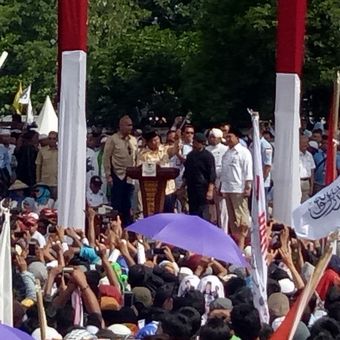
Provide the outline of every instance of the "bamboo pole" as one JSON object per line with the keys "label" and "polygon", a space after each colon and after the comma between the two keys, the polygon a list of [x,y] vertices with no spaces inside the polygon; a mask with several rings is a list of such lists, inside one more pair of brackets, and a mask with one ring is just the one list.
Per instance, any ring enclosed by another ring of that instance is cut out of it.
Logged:
{"label": "bamboo pole", "polygon": [[37,299],[38,315],[39,319],[40,331],[41,340],[46,340],[46,335],[47,323],[46,316],[43,303],[43,298],[41,289],[40,280],[37,279],[36,282],[36,295]]}

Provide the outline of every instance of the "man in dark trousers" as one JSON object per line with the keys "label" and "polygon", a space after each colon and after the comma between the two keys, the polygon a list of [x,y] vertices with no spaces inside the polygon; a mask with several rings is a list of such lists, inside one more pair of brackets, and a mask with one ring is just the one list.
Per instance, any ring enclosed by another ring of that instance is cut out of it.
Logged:
{"label": "man in dark trousers", "polygon": [[213,200],[213,194],[214,184],[216,179],[215,162],[213,155],[205,149],[206,141],[204,134],[200,133],[196,133],[193,142],[193,150],[189,153],[185,162],[185,170],[183,176],[183,186],[187,186],[188,197],[189,201],[189,211],[191,215],[196,215],[208,219],[208,203]]}

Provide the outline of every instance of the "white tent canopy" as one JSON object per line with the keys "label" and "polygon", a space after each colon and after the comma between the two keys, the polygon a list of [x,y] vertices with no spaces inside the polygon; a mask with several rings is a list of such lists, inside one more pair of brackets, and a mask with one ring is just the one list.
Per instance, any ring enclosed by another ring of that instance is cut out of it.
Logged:
{"label": "white tent canopy", "polygon": [[44,134],[48,135],[50,131],[54,131],[58,132],[58,118],[53,107],[49,96],[47,96],[44,104],[38,117],[36,121],[37,126],[38,126],[36,130],[39,134]]}

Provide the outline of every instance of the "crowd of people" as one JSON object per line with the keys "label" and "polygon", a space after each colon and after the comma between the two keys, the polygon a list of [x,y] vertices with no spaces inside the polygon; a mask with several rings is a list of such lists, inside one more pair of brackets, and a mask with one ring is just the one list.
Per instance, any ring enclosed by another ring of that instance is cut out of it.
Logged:
{"label": "crowd of people", "polygon": [[[176,118],[174,125],[164,134],[149,126],[140,131],[134,130],[132,120],[127,116],[120,118],[117,132],[110,135],[99,129],[92,129],[87,135],[86,230],[58,226],[58,172],[58,134],[52,131],[46,136],[31,130],[25,132],[0,130],[0,154],[1,194],[3,198],[10,198],[11,222],[13,301],[13,325],[39,340],[41,335],[37,303],[36,286],[37,278],[42,290],[47,323],[46,339],[109,339],[186,340],[269,339],[283,321],[291,306],[310,278],[322,254],[321,243],[298,239],[293,229],[270,219],[267,224],[268,250],[268,278],[267,293],[270,319],[266,324],[253,303],[251,267],[243,268],[166,244],[149,240],[124,229],[136,219],[143,218],[143,208],[138,182],[126,176],[127,168],[152,163],[180,169],[178,177],[166,183],[164,211],[197,215],[215,224],[233,237],[250,264],[252,249],[249,242],[249,199],[252,189],[253,175],[251,131],[242,131],[228,124],[221,124],[202,133],[196,131],[194,126]],[[299,324],[293,339],[340,339],[340,258],[334,254]],[[300,176],[303,201],[325,186],[326,131],[320,126],[310,132],[302,122],[300,142]],[[274,170],[275,130],[271,125],[261,124],[261,152],[268,213],[270,217],[272,193],[276,189],[271,177]],[[337,164],[340,171],[339,155]]]}

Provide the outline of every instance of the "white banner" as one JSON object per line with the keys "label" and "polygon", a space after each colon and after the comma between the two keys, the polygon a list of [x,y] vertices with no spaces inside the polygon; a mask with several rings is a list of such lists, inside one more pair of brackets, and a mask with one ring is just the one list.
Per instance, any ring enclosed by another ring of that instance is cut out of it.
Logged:
{"label": "white banner", "polygon": [[261,153],[261,147],[259,129],[259,118],[258,113],[250,111],[249,112],[252,118],[253,130],[253,146],[252,151],[253,157],[254,179],[252,198],[252,208],[251,217],[252,215],[251,232],[252,260],[252,269],[251,274],[253,282],[253,286],[254,306],[258,309],[260,316],[262,322],[269,323],[269,314],[267,302],[267,267],[266,260],[268,248],[268,242],[266,230],[266,208],[264,184],[262,164]]}
{"label": "white banner", "polygon": [[336,231],[340,226],[340,175],[335,181],[299,206],[293,213],[293,226],[296,232],[299,237],[314,240],[320,239],[328,236],[332,232]]}
{"label": "white banner", "polygon": [[10,229],[10,215],[9,210],[2,207],[2,201],[1,204],[1,214],[3,215],[4,219],[0,236],[0,266],[1,270],[0,281],[0,324],[5,324],[9,326],[13,326],[13,306],[12,283],[12,273],[11,252]]}

